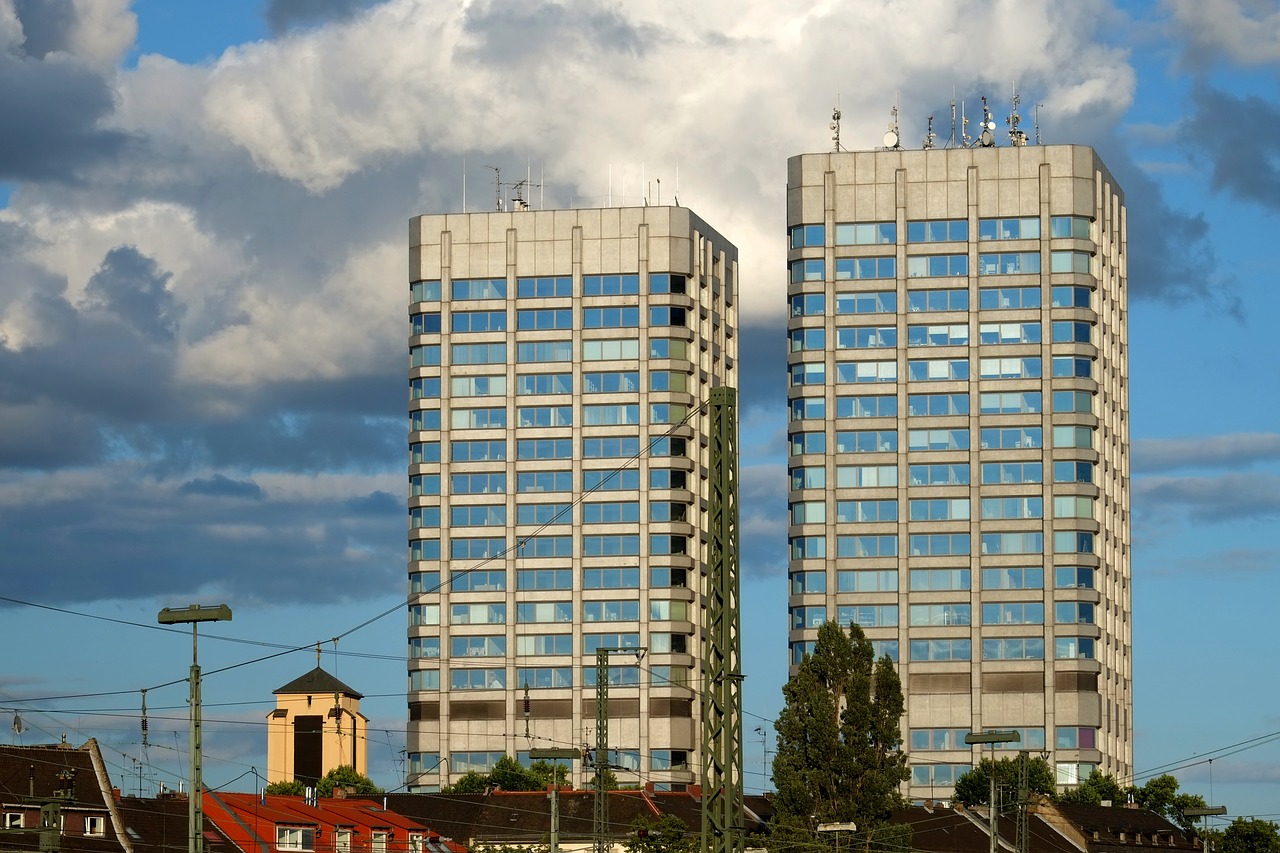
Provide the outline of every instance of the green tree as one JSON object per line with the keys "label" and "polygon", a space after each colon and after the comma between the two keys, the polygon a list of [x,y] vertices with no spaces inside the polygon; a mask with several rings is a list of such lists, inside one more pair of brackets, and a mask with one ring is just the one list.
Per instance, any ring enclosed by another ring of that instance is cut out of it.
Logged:
{"label": "green tree", "polygon": [[505,755],[495,763],[488,776],[488,783],[505,791],[533,791],[545,789],[546,784],[544,780],[530,769],[526,768],[517,761],[509,756]]}
{"label": "green tree", "polygon": [[1057,801],[1063,803],[1075,803],[1091,805],[1099,805],[1105,801],[1109,801],[1116,807],[1125,803],[1130,792],[1123,788],[1114,777],[1094,769],[1086,779],[1076,787],[1067,789],[1056,797]]}
{"label": "green tree", "polygon": [[542,789],[553,783],[563,787],[569,784],[569,766],[563,763],[540,760],[532,763],[528,769],[540,780],[538,789]]}
{"label": "green tree", "polygon": [[1238,817],[1222,833],[1220,843],[1214,846],[1220,853],[1280,853],[1280,829],[1276,823],[1255,818]]}
{"label": "green tree", "polygon": [[696,834],[679,818],[670,814],[665,814],[656,819],[643,815],[636,818],[632,823],[632,830],[623,843],[623,847],[626,853],[695,853],[700,845],[700,829]]}
{"label": "green tree", "polygon": [[[993,764],[991,758],[983,758],[977,767],[963,773],[956,781],[954,796],[956,801],[966,806],[986,804],[990,797],[990,783],[993,766],[998,790],[1013,792],[1012,797],[1005,795],[1005,799],[1011,800],[1015,796],[1019,786],[1019,758],[1001,758]],[[1028,789],[1031,793],[1052,796],[1055,790],[1054,772],[1042,757],[1028,758]]]}
{"label": "green tree", "polygon": [[444,793],[456,793],[460,794],[471,793],[484,793],[489,787],[489,778],[487,774],[483,774],[476,771],[469,771],[452,784],[443,786],[440,790]]}
{"label": "green tree", "polygon": [[301,796],[305,795],[305,784],[297,780],[283,780],[268,784],[264,789],[264,794],[271,795],[286,795]]}
{"label": "green tree", "polygon": [[1164,774],[1150,780],[1142,787],[1130,789],[1135,802],[1147,810],[1154,812],[1179,825],[1184,831],[1194,833],[1194,821],[1184,816],[1186,810],[1193,808],[1204,808],[1207,804],[1202,796],[1178,793],[1179,783],[1175,776]]}
{"label": "green tree", "polygon": [[317,782],[317,794],[322,797],[332,797],[335,787],[342,787],[350,793],[366,795],[384,793],[383,789],[376,785],[368,776],[358,773],[351,765],[341,765],[332,769],[322,778]]}
{"label": "green tree", "polygon": [[773,762],[776,813],[770,847],[781,849],[805,842],[812,845],[817,824],[854,822],[858,828],[856,845],[880,849],[905,837],[900,829],[887,830],[894,809],[904,804],[898,786],[909,777],[905,755],[901,750],[900,718],[905,707],[900,680],[888,656],[875,660],[873,646],[856,624],[847,631],[833,621],[820,627],[814,649],[783,688],[785,705],[775,724],[778,748]]}

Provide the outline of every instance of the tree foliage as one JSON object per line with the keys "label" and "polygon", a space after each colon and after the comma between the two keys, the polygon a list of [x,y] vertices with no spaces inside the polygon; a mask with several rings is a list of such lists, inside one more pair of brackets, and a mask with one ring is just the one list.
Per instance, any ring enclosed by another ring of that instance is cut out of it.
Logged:
{"label": "tree foliage", "polygon": [[[777,752],[773,762],[775,824],[770,846],[779,849],[803,841],[812,846],[818,824],[854,822],[858,827],[857,846],[870,845],[872,836],[889,823],[893,810],[903,804],[899,785],[909,777],[906,756],[902,751],[900,722],[904,707],[900,678],[887,655],[876,662],[872,645],[857,625],[851,625],[848,632],[832,621],[820,627],[813,654],[806,657],[783,690],[785,705],[776,722]],[[899,829],[876,836],[877,850],[905,836]]]}
{"label": "tree foliage", "polygon": [[[1015,797],[1019,786],[1019,759],[1005,757],[993,763],[990,758],[983,758],[977,767],[963,773],[956,781],[954,799],[965,806],[987,804],[990,797],[990,783],[993,767],[998,790],[1013,791]],[[1028,758],[1028,789],[1031,793],[1053,796],[1055,789],[1054,771],[1042,757]]]}
{"label": "tree foliage", "polygon": [[1214,846],[1221,853],[1280,853],[1280,828],[1276,823],[1255,818],[1238,817],[1222,833],[1220,842]]}
{"label": "tree foliage", "polygon": [[[341,765],[332,769],[316,783],[316,794],[321,797],[333,797],[335,787],[341,787],[354,794],[380,794],[385,792],[367,776],[359,773],[351,765]],[[297,779],[271,783],[264,788],[264,793],[271,795],[286,795],[305,796],[307,784]]]}
{"label": "tree foliage", "polygon": [[262,791],[268,795],[286,795],[301,796],[305,795],[306,787],[303,782],[296,780],[281,780],[267,785]]}
{"label": "tree foliage", "polygon": [[700,848],[700,831],[694,832],[679,818],[670,814],[665,814],[656,819],[642,814],[632,822],[632,830],[623,843],[623,847],[626,853],[694,853]]}
{"label": "tree foliage", "polygon": [[1090,805],[1100,805],[1106,800],[1116,806],[1126,803],[1131,789],[1125,790],[1111,774],[1101,773],[1095,769],[1078,787],[1068,789],[1056,797],[1057,801],[1063,803],[1074,803]]}
{"label": "tree foliage", "polygon": [[534,762],[528,769],[511,757],[504,755],[495,764],[488,774],[470,770],[456,782],[441,789],[446,793],[483,793],[492,787],[507,791],[536,791],[546,789],[554,780],[563,786],[568,782],[568,769],[566,765],[542,761]]}
{"label": "tree foliage", "polygon": [[1186,810],[1206,807],[1206,802],[1201,795],[1185,794],[1178,793],[1179,783],[1175,776],[1165,774],[1149,780],[1143,787],[1129,789],[1136,803],[1145,808],[1162,816],[1181,827],[1184,831],[1194,833],[1194,820],[1184,817]]}

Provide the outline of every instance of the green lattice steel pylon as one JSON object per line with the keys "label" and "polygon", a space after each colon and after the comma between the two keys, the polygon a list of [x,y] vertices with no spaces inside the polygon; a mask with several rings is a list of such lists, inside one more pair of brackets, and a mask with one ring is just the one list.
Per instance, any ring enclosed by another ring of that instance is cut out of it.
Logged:
{"label": "green lattice steel pylon", "polygon": [[704,853],[740,853],[743,849],[743,802],[741,671],[738,476],[736,389],[724,386],[711,389],[709,402],[710,442],[709,550],[706,582],[703,654],[702,751],[702,827],[701,848]]}

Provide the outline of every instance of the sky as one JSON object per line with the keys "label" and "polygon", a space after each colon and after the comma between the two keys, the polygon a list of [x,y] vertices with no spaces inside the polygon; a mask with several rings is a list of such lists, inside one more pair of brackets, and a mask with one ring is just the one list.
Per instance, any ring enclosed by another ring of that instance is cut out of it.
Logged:
{"label": "sky", "polygon": [[[218,4],[139,0],[0,0],[0,430],[0,712],[21,712],[20,744],[98,737],[124,790],[149,793],[184,776],[189,632],[156,625],[160,607],[228,602],[234,621],[201,628],[207,782],[246,791],[265,773],[265,718],[277,688],[321,662],[366,697],[372,777],[388,789],[404,781],[406,222],[414,214],[492,206],[493,166],[536,181],[535,207],[637,203],[660,182],[741,249],[743,601],[747,788],[765,787],[766,747],[785,676],[785,158],[830,148],[830,111],[840,105],[844,148],[877,147],[896,103],[905,143],[923,139],[929,114],[945,141],[952,92],[972,110],[984,94],[1002,119],[1016,81],[1026,130],[1037,120],[1043,142],[1094,145],[1126,191],[1130,226],[1130,349],[1136,782],[1173,769],[1186,789],[1239,814],[1280,818],[1280,689],[1268,639],[1280,590],[1280,373],[1276,271],[1280,266],[1280,8],[1271,0],[872,0],[795,4],[753,0],[590,2],[586,0],[223,0]],[[150,732],[143,744],[139,722],[145,697]]]}

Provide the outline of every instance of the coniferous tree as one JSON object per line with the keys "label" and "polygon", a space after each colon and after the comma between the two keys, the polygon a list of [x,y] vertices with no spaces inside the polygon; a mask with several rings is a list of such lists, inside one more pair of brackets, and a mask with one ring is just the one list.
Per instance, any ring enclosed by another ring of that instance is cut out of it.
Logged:
{"label": "coniferous tree", "polygon": [[856,838],[845,840],[843,846],[882,849],[911,843],[909,831],[888,827],[893,810],[903,804],[899,786],[910,776],[901,746],[900,722],[904,704],[900,680],[889,657],[875,661],[873,646],[856,624],[847,631],[830,621],[819,629],[816,646],[784,688],[785,706],[775,724],[778,749],[773,761],[775,824],[770,846],[780,850],[800,842],[812,846],[819,823],[856,823]]}

